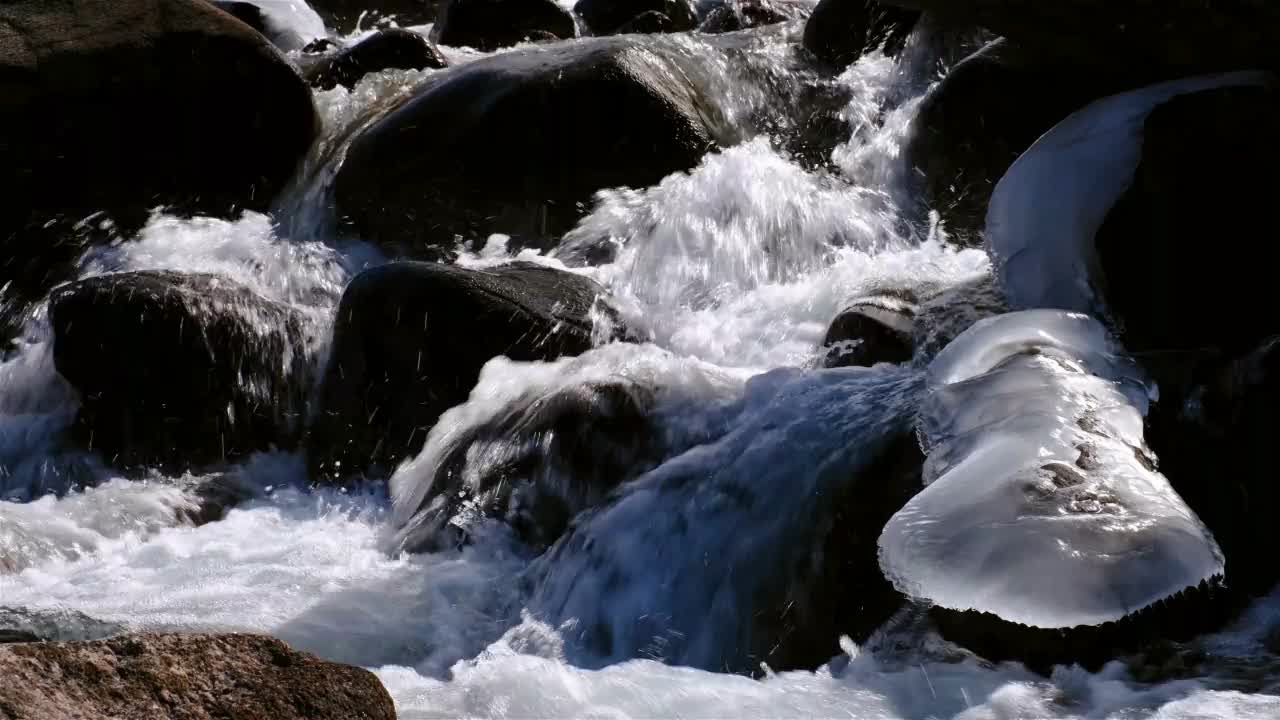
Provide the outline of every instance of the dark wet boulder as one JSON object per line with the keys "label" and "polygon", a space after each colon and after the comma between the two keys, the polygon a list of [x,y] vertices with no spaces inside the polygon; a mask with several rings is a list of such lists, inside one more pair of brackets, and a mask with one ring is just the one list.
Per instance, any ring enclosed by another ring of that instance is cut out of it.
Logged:
{"label": "dark wet boulder", "polygon": [[1154,4],[1145,0],[1059,0],[1055,2],[1011,2],[1007,0],[882,0],[887,4],[924,11],[950,21],[981,26],[1020,43],[1053,51],[1090,64],[1102,58],[1130,67],[1161,68],[1175,74],[1276,66],[1274,46],[1280,27],[1280,5],[1263,0],[1213,0]]}
{"label": "dark wet boulder", "polygon": [[101,454],[110,465],[127,469],[157,466],[178,471],[221,463],[275,447],[287,449],[297,444],[303,425],[312,369],[305,319],[289,307],[263,298],[244,286],[217,276],[154,271],[104,275],[62,286],[51,297],[50,314],[54,335],[53,352],[56,369],[80,394],[81,406],[74,430],[78,445]]}
{"label": "dark wet boulder", "polygon": [[807,17],[810,13],[808,5],[774,0],[731,0],[711,10],[698,28],[702,32],[712,34],[736,31],[775,24]]}
{"label": "dark wet boulder", "polygon": [[[1280,91],[1264,87],[1238,87],[1182,95],[1156,108],[1145,120],[1141,156],[1133,181],[1112,209],[1095,237],[1104,295],[1128,349],[1135,352],[1215,348],[1235,355],[1249,350],[1265,338],[1280,332],[1280,315],[1275,314],[1274,278],[1267,263],[1250,262],[1236,253],[1220,251],[1215,245],[1229,237],[1267,244],[1274,232],[1257,211],[1270,206],[1280,189],[1280,180],[1273,174],[1254,171],[1280,162],[1280,140],[1273,131],[1280,121]],[[1247,321],[1225,322],[1223,312],[1241,312]]]}
{"label": "dark wet boulder", "polygon": [[1269,510],[1280,503],[1280,489],[1274,481],[1273,447],[1280,425],[1280,337],[1272,337],[1249,352],[1233,355],[1210,351],[1158,352],[1137,355],[1160,384],[1160,397],[1147,425],[1152,448],[1160,459],[1160,469],[1211,530],[1226,556],[1225,581],[1239,608],[1254,597],[1270,592],[1280,579],[1280,568],[1274,561],[1273,549],[1280,540],[1280,529]]}
{"label": "dark wet boulder", "polygon": [[664,447],[661,428],[653,421],[654,389],[622,380],[614,382],[589,383],[550,391],[529,393],[485,421],[452,438],[438,467],[412,467],[405,471],[420,491],[412,516],[398,535],[402,548],[415,552],[441,549],[465,542],[470,525],[482,517],[504,522],[518,539],[540,552],[557,540],[577,514],[599,504],[613,489],[653,467],[671,451]]}
{"label": "dark wet boulder", "polygon": [[1017,158],[1042,135],[1077,109],[1100,97],[1145,83],[1122,68],[1101,68],[1072,62],[999,39],[955,65],[921,103],[903,152],[920,178],[926,203],[939,212],[951,240],[963,246],[980,246],[981,234],[993,188]]}
{"label": "dark wet boulder", "polygon": [[670,17],[660,12],[651,10],[643,13],[628,21],[618,28],[613,34],[621,35],[626,34],[657,34],[674,32],[678,31],[676,24]]}
{"label": "dark wet boulder", "polygon": [[212,720],[216,718],[268,718],[282,720],[395,720],[395,709],[391,697],[372,672],[298,652],[275,638],[245,634],[203,635],[137,634],[90,642],[21,643],[0,646],[0,669],[7,681],[0,685],[0,710],[15,720],[35,720],[39,718],[76,718],[80,720],[107,720],[112,718]]}
{"label": "dark wet boulder", "polygon": [[881,362],[898,363],[909,361],[914,354],[913,337],[917,307],[917,300],[912,293],[888,293],[856,299],[833,320],[822,343],[826,353],[822,365],[827,368],[856,366],[869,367]]}
{"label": "dark wet boulder", "polygon": [[265,209],[290,177],[315,135],[317,122],[309,91],[285,59],[260,34],[201,0],[69,0],[51,5],[45,0],[17,0],[0,5],[0,136],[0,175],[7,199],[0,227],[11,228],[15,219],[61,215],[77,219],[97,210],[140,214],[159,204],[208,212],[225,212],[234,208]]}
{"label": "dark wet boulder", "polygon": [[70,266],[84,243],[116,237],[113,231],[91,235],[75,226],[100,210],[92,231],[111,221],[126,231],[141,226],[151,208],[162,205],[183,211],[224,214],[244,209],[265,210],[287,181],[314,139],[318,123],[310,92],[287,61],[256,31],[202,0],[63,0],[17,0],[0,4],[0,191],[6,200],[0,206],[0,292],[5,309],[21,315],[29,302],[41,299],[54,284],[70,278]]}
{"label": "dark wet boulder", "polygon": [[432,32],[433,39],[440,44],[452,47],[469,47],[488,52],[499,48],[512,46],[530,40],[540,40],[548,36],[561,39],[571,39],[577,35],[574,18],[553,0],[449,0],[441,9]]}
{"label": "dark wet boulder", "polygon": [[342,33],[348,33],[354,30],[363,17],[362,27],[368,28],[376,22],[381,23],[391,19],[401,27],[415,26],[431,22],[436,16],[441,0],[309,0],[311,5],[324,19],[326,24]]}
{"label": "dark wet boulder", "polygon": [[14,643],[40,642],[40,637],[25,631],[0,629],[0,645]]}
{"label": "dark wet boulder", "polygon": [[220,10],[229,14],[265,36],[268,34],[267,21],[260,7],[252,3],[238,0],[227,1],[223,0],[215,0],[212,4]]}
{"label": "dark wet boulder", "polygon": [[451,255],[458,238],[482,241],[492,233],[505,233],[520,244],[549,246],[578,221],[597,190],[621,186],[646,187],[669,174],[694,167],[724,132],[713,109],[680,68],[677,57],[629,38],[609,38],[514,51],[454,67],[431,78],[412,97],[377,120],[352,142],[334,183],[337,211],[363,235],[396,255],[432,259]]}
{"label": "dark wet boulder", "polygon": [[923,298],[916,310],[912,344],[918,357],[927,360],[934,357],[956,338],[979,321],[1008,312],[1009,308],[1001,290],[990,273],[978,277],[942,290],[933,291]]}
{"label": "dark wet boulder", "polygon": [[8,343],[17,338],[39,310],[39,305],[54,286],[75,276],[78,264],[85,251],[94,246],[102,246],[122,240],[118,231],[105,214],[97,213],[80,220],[57,219],[29,220],[16,228],[0,231],[0,343]]}
{"label": "dark wet boulder", "polygon": [[365,75],[389,69],[409,69],[416,70],[447,67],[448,62],[438,49],[425,37],[415,32],[395,28],[380,31],[351,47],[343,49],[318,61],[306,69],[305,76],[309,84],[320,89],[329,90],[339,85],[352,89]]}
{"label": "dark wet boulder", "polygon": [[698,20],[694,6],[690,0],[579,0],[574,7],[574,12],[582,19],[594,35],[619,34],[624,26],[648,12],[655,12],[665,16],[670,22],[669,29],[662,32],[681,32],[696,29]]}
{"label": "dark wet boulder", "polygon": [[874,0],[822,0],[815,8],[806,23],[803,38],[803,46],[819,60],[836,68],[844,68],[871,50],[882,47],[887,55],[894,56],[901,50],[920,17],[920,12],[888,6]]}
{"label": "dark wet boulder", "polygon": [[332,349],[320,393],[319,407],[308,438],[308,460],[314,476],[339,479],[363,474],[385,475],[404,459],[417,454],[441,413],[465,400],[478,379],[481,368],[494,357],[503,356],[520,361],[548,360],[580,354],[593,347],[593,313],[610,314],[603,288],[581,276],[525,262],[474,270],[435,263],[391,263],[360,273],[347,288],[337,311]]}

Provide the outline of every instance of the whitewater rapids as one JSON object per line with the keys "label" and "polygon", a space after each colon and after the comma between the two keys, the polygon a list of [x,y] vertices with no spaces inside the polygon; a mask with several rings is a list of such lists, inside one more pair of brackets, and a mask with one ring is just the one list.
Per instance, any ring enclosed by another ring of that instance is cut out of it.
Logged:
{"label": "whitewater rapids", "polygon": [[[391,691],[401,718],[714,717],[992,718],[1239,719],[1280,717],[1280,657],[1266,646],[1273,627],[1280,625],[1280,593],[1261,601],[1231,629],[1198,642],[1217,659],[1201,677],[1150,683],[1138,682],[1121,661],[1094,673],[1062,666],[1046,679],[1015,664],[987,664],[902,618],[860,647],[846,641],[844,653],[816,672],[765,673],[761,679],[660,663],[639,653],[585,663],[573,646],[573,629],[540,622],[521,578],[531,567],[530,553],[500,531],[480,535],[464,550],[417,555],[388,553],[397,507],[386,490],[305,490],[305,464],[295,455],[259,454],[234,471],[258,495],[217,522],[195,528],[179,519],[196,507],[195,477],[123,481],[89,457],[54,452],[55,437],[74,418],[75,398],[53,371],[46,320],[38,315],[0,371],[0,606],[77,612],[133,630],[171,629],[267,632],[311,653],[371,668]],[[754,447],[723,446],[703,454],[705,462],[728,466],[739,449],[768,464],[773,477],[799,472],[808,459],[787,452],[811,412],[842,413],[842,391],[864,387],[918,388],[927,382],[923,365],[829,375],[811,370],[825,327],[851,297],[885,288],[946,288],[992,272],[984,252],[949,250],[925,223],[908,223],[898,147],[917,100],[935,77],[932,70],[871,54],[834,81],[853,93],[846,114],[854,139],[833,154],[841,176],[804,169],[761,137],[708,157],[699,168],[650,188],[608,190],[566,242],[607,234],[623,244],[615,262],[583,271],[609,287],[652,342],[642,350],[602,348],[574,362],[585,378],[640,371],[701,399],[699,411],[675,412],[666,421],[690,433],[732,416],[734,428],[769,427],[770,413],[797,420],[789,432],[759,432]],[[219,273],[308,313],[323,328],[345,285],[360,268],[384,261],[357,238],[334,237],[316,211],[322,157],[368,105],[406,91],[427,72],[390,71],[364,80],[356,89],[318,93],[327,136],[275,218],[250,214],[236,222],[156,216],[134,241],[93,251],[83,262],[83,276],[130,269],[168,269]],[[482,416],[523,389],[553,385],[563,364],[517,364],[493,360],[468,403],[454,411],[453,421]],[[506,260],[501,237],[464,254],[461,263],[480,266]],[[784,54],[777,37],[749,50],[748,65],[773,68]],[[728,87],[753,87],[735,69],[708,63]],[[714,617],[683,618],[682,633],[719,628]],[[768,97],[743,91],[736,99],[744,116]],[[712,528],[702,542],[723,541],[737,528]],[[650,561],[638,548],[631,558],[640,577]],[[558,256],[525,253],[525,259],[561,266]],[[427,447],[450,429],[446,421],[433,432]],[[766,541],[789,542],[785,527]],[[813,451],[834,451],[815,439]],[[402,474],[392,488],[414,482]]]}

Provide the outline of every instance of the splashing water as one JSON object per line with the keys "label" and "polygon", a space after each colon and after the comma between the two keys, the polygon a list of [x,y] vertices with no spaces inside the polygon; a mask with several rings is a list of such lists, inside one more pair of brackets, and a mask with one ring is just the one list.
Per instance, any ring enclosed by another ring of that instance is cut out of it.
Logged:
{"label": "splashing water", "polygon": [[[1264,640],[1280,619],[1280,595],[1261,601],[1233,628],[1198,643],[1213,658],[1192,678],[1139,683],[1119,661],[1096,673],[1060,666],[1046,679],[1014,664],[991,665],[907,621],[896,621],[815,671],[765,672],[760,679],[658,662],[654,657],[697,666],[744,665],[756,593],[812,545],[815,491],[836,492],[892,433],[900,432],[930,378],[915,366],[811,371],[826,324],[855,296],[887,289],[940,289],[975,281],[991,270],[985,253],[949,250],[910,210],[899,149],[916,104],[933,78],[932,56],[912,45],[901,63],[872,53],[836,79],[808,76],[792,54],[795,26],[716,48],[684,35],[665,40],[704,60],[703,80],[726,100],[728,117],[746,137],[787,123],[761,123],[761,112],[795,103],[803,82],[829,83],[851,97],[843,114],[853,139],[836,149],[827,170],[807,168],[763,134],[707,158],[699,167],[650,187],[608,189],[557,251],[521,257],[589,275],[615,292],[627,318],[648,333],[650,345],[601,347],[579,358],[542,365],[492,360],[468,402],[446,413],[419,456],[396,473],[390,492],[307,490],[304,462],[292,455],[258,455],[231,471],[256,494],[217,522],[194,526],[200,478],[119,479],[94,458],[63,449],[60,439],[79,401],[53,370],[44,315],[37,311],[23,343],[0,362],[0,595],[0,606],[86,615],[130,629],[244,630],[272,633],[302,649],[374,669],[395,698],[400,717],[607,717],[1108,718],[1272,718],[1280,714],[1278,659]],[[465,548],[415,555],[390,551],[396,531],[418,505],[451,441],[524,395],[622,378],[661,389],[652,414],[683,450],[620,490],[615,499],[585,517],[541,560],[498,527],[478,526]],[[325,132],[272,217],[248,214],[236,221],[155,216],[137,238],[92,251],[82,263],[83,276],[141,268],[215,273],[308,314],[322,343],[333,307],[355,271],[385,260],[357,238],[339,238],[329,213],[325,182],[353,134],[377,112],[436,71],[390,71],[365,78],[356,88],[316,93]],[[478,242],[459,262],[479,266],[505,260],[501,238]],[[574,252],[602,241],[617,247],[613,262],[580,268]],[[616,588],[604,581],[599,567],[612,567],[624,581]],[[603,626],[616,641],[606,651],[592,638]],[[447,50],[458,63],[478,56]]]}

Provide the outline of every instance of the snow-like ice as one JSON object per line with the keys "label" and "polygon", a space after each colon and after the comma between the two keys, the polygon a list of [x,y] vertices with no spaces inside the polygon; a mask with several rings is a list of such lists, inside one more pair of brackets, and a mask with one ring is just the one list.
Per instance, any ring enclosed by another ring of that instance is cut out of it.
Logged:
{"label": "snow-like ice", "polygon": [[1139,367],[1125,359],[1099,322],[1085,315],[1046,310],[1014,312],[979,322],[944,350],[930,365],[919,425],[928,455],[925,482],[932,482],[889,521],[880,538],[881,566],[901,591],[946,608],[989,612],[1016,623],[1051,628],[1111,622],[1223,572],[1224,559],[1211,534],[1152,464],[1142,440],[1142,421],[1147,405],[1147,389]]}

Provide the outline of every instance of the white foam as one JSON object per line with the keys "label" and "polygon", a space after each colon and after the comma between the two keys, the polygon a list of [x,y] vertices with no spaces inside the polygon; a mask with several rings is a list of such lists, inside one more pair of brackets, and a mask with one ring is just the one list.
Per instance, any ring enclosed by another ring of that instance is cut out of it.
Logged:
{"label": "white foam", "polygon": [[929,368],[929,392],[921,410],[921,430],[929,453],[925,480],[933,482],[890,520],[880,538],[882,568],[901,591],[948,608],[989,612],[1016,623],[1051,628],[1111,622],[1223,572],[1223,554],[1203,524],[1144,456],[1142,421],[1148,403],[1141,371],[1121,356],[1100,323],[1086,316],[1043,310],[1008,314],[981,321],[942,351]]}

